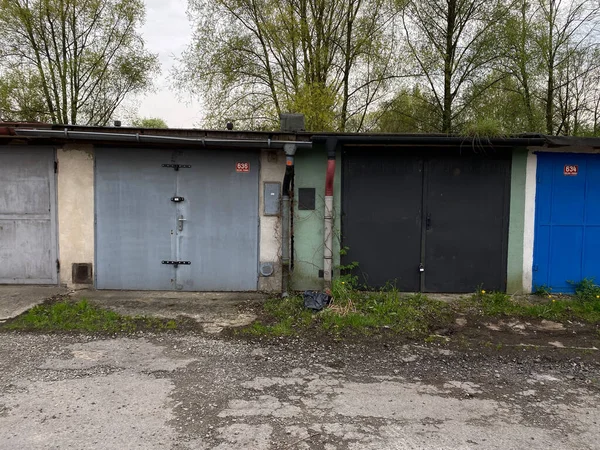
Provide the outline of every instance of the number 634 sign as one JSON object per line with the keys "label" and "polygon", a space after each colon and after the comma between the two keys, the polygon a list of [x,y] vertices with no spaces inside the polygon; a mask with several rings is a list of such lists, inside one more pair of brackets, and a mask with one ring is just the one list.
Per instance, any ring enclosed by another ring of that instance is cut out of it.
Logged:
{"label": "number 634 sign", "polygon": [[574,176],[578,175],[578,165],[565,165],[564,168],[563,174],[566,176]]}

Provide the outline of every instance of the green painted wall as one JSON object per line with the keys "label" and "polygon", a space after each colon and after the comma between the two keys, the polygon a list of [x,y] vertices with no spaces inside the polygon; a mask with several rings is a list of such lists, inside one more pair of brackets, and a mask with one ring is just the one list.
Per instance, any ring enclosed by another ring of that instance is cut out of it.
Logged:
{"label": "green painted wall", "polygon": [[507,272],[507,293],[511,294],[523,291],[523,271],[524,237],[525,205],[526,172],[527,158],[528,153],[527,149],[514,149],[512,159],[511,182],[510,209],[508,247]]}
{"label": "green painted wall", "polygon": [[[291,289],[296,290],[306,290],[310,289],[319,290],[323,288],[323,278],[319,278],[319,270],[323,270],[324,228],[324,201],[327,158],[324,148],[316,147],[311,150],[299,150],[295,157],[294,197],[294,221],[293,225],[294,241],[294,267],[291,279]],[[341,157],[338,152],[336,167],[336,171],[334,183],[334,229],[335,233],[333,254],[334,258],[334,268],[339,266],[340,257],[339,252],[339,239],[341,204]],[[315,188],[316,196],[316,206],[314,211],[298,210],[298,188]]]}

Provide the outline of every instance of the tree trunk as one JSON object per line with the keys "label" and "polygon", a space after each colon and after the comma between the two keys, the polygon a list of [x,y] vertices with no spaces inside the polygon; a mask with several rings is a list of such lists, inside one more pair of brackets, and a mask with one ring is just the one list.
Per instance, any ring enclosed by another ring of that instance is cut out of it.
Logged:
{"label": "tree trunk", "polygon": [[534,117],[529,80],[529,74],[527,68],[527,19],[527,2],[526,0],[522,2],[521,9],[521,36],[519,52],[521,53],[520,58],[520,74],[523,86],[523,93],[527,119],[527,131],[531,132],[535,131]]}
{"label": "tree trunk", "polygon": [[548,27],[548,33],[547,65],[548,71],[545,115],[546,123],[546,133],[550,135],[554,134],[553,114],[554,116],[554,72],[555,68],[554,31],[554,23],[555,17],[554,4],[553,0],[551,0],[549,6]]}
{"label": "tree trunk", "polygon": [[549,69],[548,76],[547,87],[546,106],[545,110],[546,122],[546,130],[547,134],[552,135],[554,132],[553,115],[554,117],[554,69],[553,64],[550,64],[548,68]]}
{"label": "tree trunk", "polygon": [[442,115],[442,133],[452,133],[452,104],[453,100],[452,95],[452,83],[454,56],[454,36],[456,16],[456,0],[448,0],[448,10],[446,34],[446,53],[444,57],[444,99]]}
{"label": "tree trunk", "polygon": [[343,97],[339,129],[342,132],[346,131],[346,126],[348,110],[349,94],[349,84],[351,65],[351,61],[350,54],[352,46],[352,38],[354,10],[353,1],[348,6],[346,21],[346,27],[345,60],[343,80]]}

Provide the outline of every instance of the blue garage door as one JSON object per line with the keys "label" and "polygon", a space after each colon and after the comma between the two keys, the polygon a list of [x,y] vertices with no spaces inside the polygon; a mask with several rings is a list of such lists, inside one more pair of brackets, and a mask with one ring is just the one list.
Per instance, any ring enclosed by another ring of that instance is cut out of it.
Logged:
{"label": "blue garage door", "polygon": [[574,292],[574,286],[569,281],[578,282],[585,278],[594,278],[600,282],[600,155],[588,154],[538,153],[533,279],[534,287],[544,285],[552,288],[552,292]]}

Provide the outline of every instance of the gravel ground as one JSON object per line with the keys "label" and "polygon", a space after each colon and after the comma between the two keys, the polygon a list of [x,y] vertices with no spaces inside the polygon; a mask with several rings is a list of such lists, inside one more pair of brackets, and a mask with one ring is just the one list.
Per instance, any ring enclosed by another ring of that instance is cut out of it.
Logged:
{"label": "gravel ground", "polygon": [[351,343],[280,339],[246,341],[191,332],[159,334],[142,333],[126,337],[50,334],[0,333],[0,449],[326,449],[600,449],[600,366],[598,350],[589,349],[590,339],[584,341],[586,349],[535,346],[527,347],[409,343],[373,340]]}

